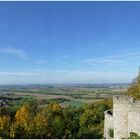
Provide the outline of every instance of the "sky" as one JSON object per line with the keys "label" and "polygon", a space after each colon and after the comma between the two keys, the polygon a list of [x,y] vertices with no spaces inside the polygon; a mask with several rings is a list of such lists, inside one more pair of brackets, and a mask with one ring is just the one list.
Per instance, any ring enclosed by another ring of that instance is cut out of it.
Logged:
{"label": "sky", "polygon": [[140,65],[140,2],[124,2],[120,1],[116,2],[97,2],[93,1],[87,2],[78,2],[74,1],[68,2],[61,1],[61,2],[48,1],[40,2],[16,2],[1,2],[0,3],[0,84],[35,84],[80,83],[127,83],[132,81],[138,73],[138,69]]}

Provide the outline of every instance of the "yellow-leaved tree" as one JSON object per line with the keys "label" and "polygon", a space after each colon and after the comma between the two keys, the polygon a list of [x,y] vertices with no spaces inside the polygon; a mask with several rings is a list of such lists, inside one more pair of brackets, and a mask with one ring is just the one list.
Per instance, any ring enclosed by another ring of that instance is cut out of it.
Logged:
{"label": "yellow-leaved tree", "polygon": [[8,138],[9,137],[10,129],[9,130],[10,126],[10,117],[5,115],[4,115],[0,117],[0,137],[3,138]]}
{"label": "yellow-leaved tree", "polygon": [[45,107],[37,113],[34,119],[36,135],[35,137],[38,138],[60,138],[56,136],[58,136],[59,133],[59,137],[61,135],[60,131],[63,132],[65,131],[63,130],[64,131],[60,130],[63,128],[62,110],[61,106],[59,104],[55,103],[50,103],[49,105]]}
{"label": "yellow-leaved tree", "polygon": [[[16,128],[15,126],[11,129],[15,128],[15,132],[16,130],[15,134],[17,138],[30,138],[33,132],[33,128],[34,128],[32,119],[33,119],[30,111],[30,107],[27,105],[23,105],[16,113],[15,117],[16,121],[15,119]],[[20,136],[19,134],[20,132]]]}
{"label": "yellow-leaved tree", "polygon": [[47,135],[48,124],[48,120],[46,115],[41,111],[37,113],[34,119],[35,127],[35,132],[36,130],[35,137],[38,138],[42,138],[40,139],[44,138],[47,138],[48,133]]}

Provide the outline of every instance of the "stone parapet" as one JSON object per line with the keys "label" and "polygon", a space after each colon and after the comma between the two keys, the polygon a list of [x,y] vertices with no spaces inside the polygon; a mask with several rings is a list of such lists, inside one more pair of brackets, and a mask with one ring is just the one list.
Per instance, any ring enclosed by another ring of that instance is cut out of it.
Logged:
{"label": "stone parapet", "polygon": [[132,104],[134,101],[133,97],[126,95],[117,95],[113,96],[113,104],[123,104],[121,103],[126,104]]}

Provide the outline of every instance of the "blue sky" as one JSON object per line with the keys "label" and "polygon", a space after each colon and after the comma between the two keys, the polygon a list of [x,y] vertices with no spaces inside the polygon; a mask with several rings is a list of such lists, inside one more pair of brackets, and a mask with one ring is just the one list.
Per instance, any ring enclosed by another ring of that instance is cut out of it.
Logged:
{"label": "blue sky", "polygon": [[92,1],[94,2],[0,2],[0,84],[19,84],[42,83],[120,83],[131,82],[133,78],[137,75],[140,64],[140,2],[98,2]]}

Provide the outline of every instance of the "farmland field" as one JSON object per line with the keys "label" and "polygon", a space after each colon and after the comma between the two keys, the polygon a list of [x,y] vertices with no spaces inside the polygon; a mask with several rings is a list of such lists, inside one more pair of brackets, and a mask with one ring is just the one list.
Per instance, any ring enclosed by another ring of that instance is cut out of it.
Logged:
{"label": "farmland field", "polygon": [[0,89],[0,97],[8,100],[11,99],[9,105],[12,106],[18,106],[27,101],[31,99],[35,100],[40,106],[46,106],[48,103],[53,102],[57,102],[61,104],[63,106],[61,107],[72,106],[78,107],[84,105],[82,104],[90,103],[101,100],[110,99],[111,99],[113,95],[117,94],[121,94],[125,92],[128,86],[127,84],[117,84],[107,85],[103,84],[105,85],[36,85],[10,86],[1,86]]}

